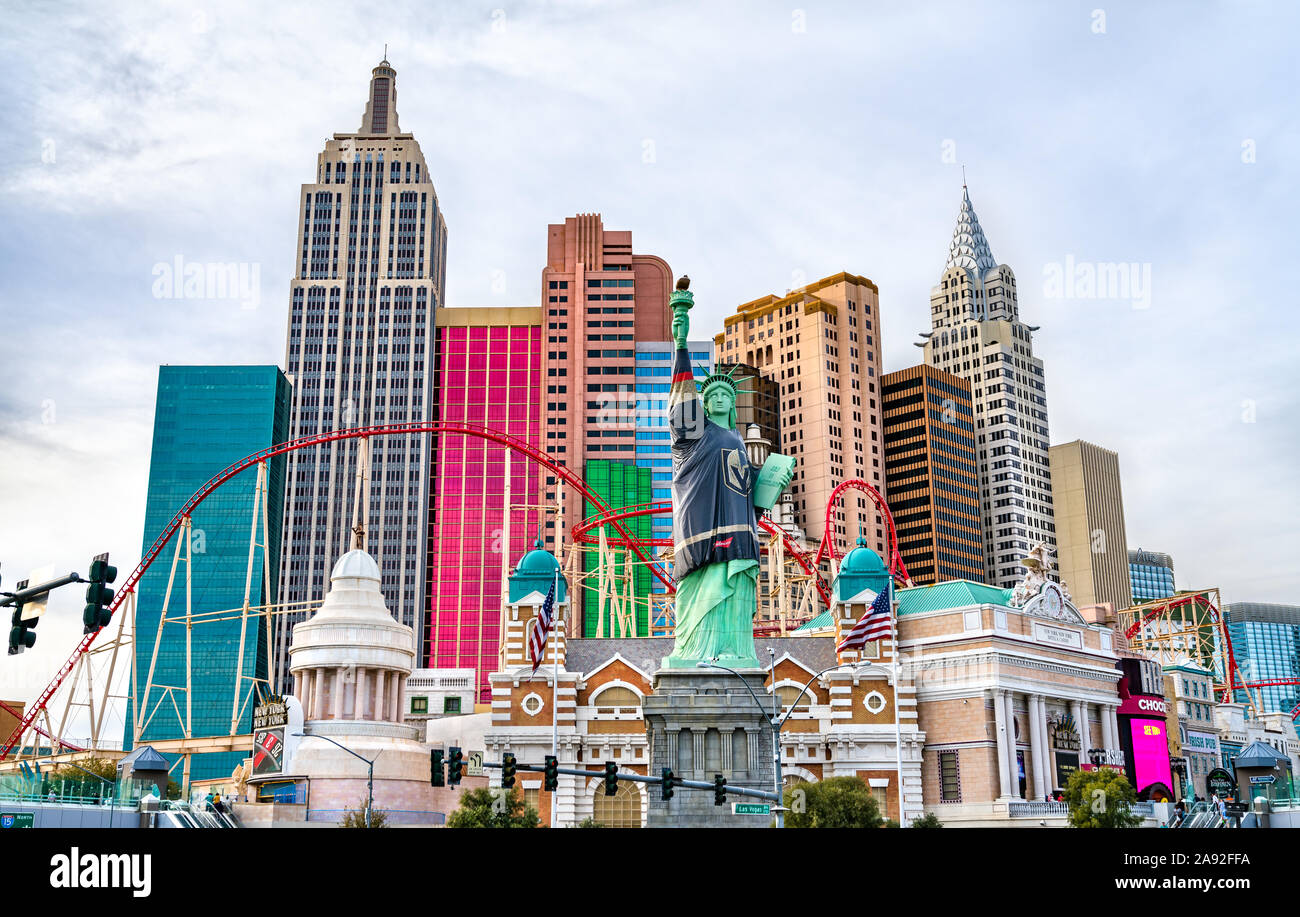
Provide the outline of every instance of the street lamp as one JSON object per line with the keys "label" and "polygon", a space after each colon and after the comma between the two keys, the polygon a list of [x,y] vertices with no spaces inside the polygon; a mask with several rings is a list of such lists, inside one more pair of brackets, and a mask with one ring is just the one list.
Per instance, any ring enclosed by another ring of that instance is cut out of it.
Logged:
{"label": "street lamp", "polygon": [[317,737],[332,743],[341,749],[366,763],[368,767],[368,796],[365,816],[367,829],[371,828],[371,812],[373,805],[373,773],[374,759],[368,759],[340,743],[324,734],[292,733],[296,737]]}
{"label": "street lamp", "polygon": [[[770,679],[772,683],[772,710],[769,721],[773,729],[774,790],[778,801],[775,808],[777,828],[784,828],[783,782],[779,738],[782,727],[812,683],[828,672],[836,669],[870,667],[877,664],[869,662],[859,662],[841,663],[825,668],[811,677],[790,705],[790,710],[783,716],[779,716],[779,699],[776,691],[775,674],[775,650],[769,647],[770,663]],[[749,691],[760,711],[766,715],[763,705],[746,680],[737,671],[708,660],[703,660],[697,663],[698,668],[711,668],[729,672],[739,678]]]}

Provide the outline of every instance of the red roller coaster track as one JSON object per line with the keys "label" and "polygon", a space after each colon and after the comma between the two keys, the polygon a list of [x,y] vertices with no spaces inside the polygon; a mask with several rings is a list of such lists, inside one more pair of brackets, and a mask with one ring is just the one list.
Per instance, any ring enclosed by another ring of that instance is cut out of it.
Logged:
{"label": "red roller coaster track", "polygon": [[[610,543],[630,550],[672,594],[676,586],[661,565],[652,561],[644,552],[644,547],[659,545],[662,539],[635,539],[622,524],[622,519],[671,511],[671,504],[661,502],[614,510],[586,486],[582,478],[529,443],[487,427],[466,423],[440,422],[419,424],[396,424],[349,429],[304,437],[267,448],[234,463],[208,480],[178,511],[116,593],[109,610],[114,613],[128,593],[132,591],[184,521],[218,487],[249,468],[283,453],[337,441],[375,436],[446,433],[475,437],[505,446],[524,455],[565,481],[598,508],[596,514],[573,527],[575,541],[589,543],[591,528],[600,525],[612,525],[620,537]],[[782,530],[765,517],[759,523],[769,534],[781,536],[785,548],[807,574],[813,575],[818,593],[828,608],[831,604],[829,592],[817,567],[825,560],[839,558],[833,529],[834,505],[848,488],[867,492],[885,521],[889,540],[888,550],[890,572],[906,584],[911,582],[898,549],[894,523],[886,502],[872,486],[863,480],[853,479],[836,486],[828,502],[822,540],[812,563]],[[0,751],[0,759],[5,758],[55,694],[82,655],[88,651],[99,631],[83,637],[74,651],[24,715]],[[42,734],[66,747],[73,747],[35,727]]]}
{"label": "red roller coaster track", "polygon": [[[588,489],[582,478],[563,465],[555,463],[538,448],[524,441],[489,428],[467,423],[438,422],[430,423],[384,425],[335,431],[301,438],[269,447],[234,463],[215,475],[196,491],[170,521],[117,592],[108,610],[114,614],[127,594],[134,590],[142,577],[187,517],[222,484],[259,463],[288,452],[336,441],[388,435],[457,434],[479,438],[502,445],[526,456],[564,480],[603,512],[611,511],[598,495]],[[0,750],[0,761],[6,757],[50,700],[98,635],[98,631],[83,637],[69,658],[25,713]],[[629,540],[629,547],[671,591],[673,584],[663,570],[653,563],[617,520],[612,525],[623,538]]]}
{"label": "red roller coaster track", "polygon": [[[1193,606],[1199,601],[1209,610],[1212,620],[1223,643],[1226,666],[1228,670],[1222,692],[1222,702],[1231,702],[1234,689],[1251,689],[1264,687],[1300,685],[1300,679],[1285,679],[1265,681],[1247,682],[1243,679],[1237,664],[1230,634],[1224,621],[1216,606],[1201,593],[1193,592],[1169,601],[1152,603],[1152,608],[1126,629],[1125,636],[1131,641],[1149,623],[1179,608]],[[1300,703],[1289,712],[1292,720],[1300,719]]]}

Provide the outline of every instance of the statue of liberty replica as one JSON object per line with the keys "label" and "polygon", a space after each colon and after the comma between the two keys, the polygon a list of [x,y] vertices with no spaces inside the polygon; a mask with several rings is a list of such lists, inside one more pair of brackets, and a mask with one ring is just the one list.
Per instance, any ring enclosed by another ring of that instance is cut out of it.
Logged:
{"label": "statue of liberty replica", "polygon": [[689,311],[693,304],[688,277],[682,277],[670,299],[676,353],[667,411],[672,447],[673,571],[677,584],[675,646],[663,666],[668,669],[696,668],[702,660],[735,669],[762,668],[754,650],[753,625],[757,604],[760,545],[757,519],[770,508],[792,481],[794,458],[773,454],[759,471],[750,463],[742,436],[736,429],[737,384],[731,374],[713,373],[697,388],[688,350]]}

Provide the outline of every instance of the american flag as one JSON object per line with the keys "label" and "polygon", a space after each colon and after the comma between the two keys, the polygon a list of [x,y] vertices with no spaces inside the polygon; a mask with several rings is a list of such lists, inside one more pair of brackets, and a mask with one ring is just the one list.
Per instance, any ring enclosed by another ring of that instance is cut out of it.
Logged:
{"label": "american flag", "polygon": [[889,635],[891,631],[890,583],[876,597],[869,608],[837,646],[837,652],[863,648],[866,643]]}
{"label": "american flag", "polygon": [[530,657],[533,661],[533,674],[544,659],[546,643],[553,623],[553,613],[558,575],[558,570],[546,597],[541,610],[531,624],[529,645]]}

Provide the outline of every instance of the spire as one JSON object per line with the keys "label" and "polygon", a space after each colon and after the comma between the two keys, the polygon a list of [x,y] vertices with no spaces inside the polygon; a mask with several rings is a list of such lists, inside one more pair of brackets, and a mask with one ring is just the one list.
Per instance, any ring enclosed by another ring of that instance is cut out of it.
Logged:
{"label": "spire", "polygon": [[387,60],[387,46],[385,45],[385,57],[372,71],[370,89],[362,124],[358,131],[360,135],[390,136],[400,133],[396,108],[395,70]]}
{"label": "spire", "polygon": [[957,223],[950,246],[945,270],[954,266],[959,266],[981,277],[989,270],[998,266],[971,203],[963,174],[963,198]]}

